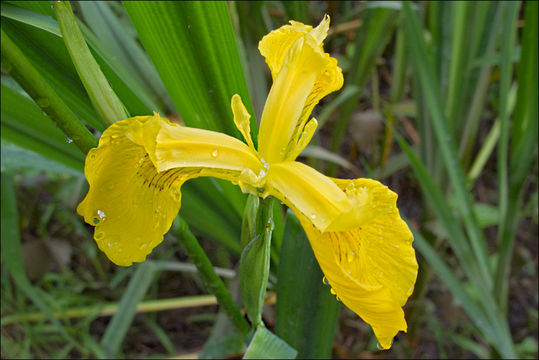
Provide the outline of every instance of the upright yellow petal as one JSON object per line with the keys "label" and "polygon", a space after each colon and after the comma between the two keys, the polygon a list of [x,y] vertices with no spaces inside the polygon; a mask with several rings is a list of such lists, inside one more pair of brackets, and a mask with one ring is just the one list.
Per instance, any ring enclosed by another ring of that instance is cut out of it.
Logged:
{"label": "upright yellow petal", "polygon": [[262,115],[258,140],[260,157],[269,163],[282,161],[285,157],[285,152],[297,126],[297,122],[301,115],[305,104],[319,74],[326,66],[328,60],[317,45],[313,37],[307,34],[296,41],[288,52],[283,65],[278,74],[268,96]]}
{"label": "upright yellow petal", "polygon": [[302,23],[294,21],[290,21],[291,25],[285,25],[276,30],[271,31],[271,32],[263,37],[258,46],[261,55],[265,57],[266,62],[270,69],[274,81],[282,66],[287,52],[298,39],[312,30],[312,26],[302,24]]}
{"label": "upright yellow petal", "polygon": [[321,232],[309,218],[300,213],[296,212],[309,239],[316,257],[330,285],[341,301],[371,325],[381,346],[386,349],[390,347],[394,336],[400,331],[406,331],[407,327],[402,308],[413,291],[418,268],[414,250],[412,246],[413,237],[407,225],[400,217],[396,204],[396,195],[380,183],[367,179],[360,179],[347,181],[341,180],[338,185],[350,197],[361,197],[356,205],[371,197],[367,193],[344,190],[353,182],[354,187],[365,188],[367,192],[374,192],[381,196],[385,191],[386,195],[375,198],[361,210],[368,211],[367,205],[373,209],[371,216],[362,218],[362,224],[352,229]]}
{"label": "upright yellow petal", "polygon": [[[337,61],[324,52],[323,43],[329,28],[329,16],[326,15],[316,29],[298,22],[291,21],[291,25],[287,25],[266,35],[259,44],[259,49],[264,57],[271,71],[274,82],[263,111],[259,135],[259,147],[262,158],[269,162],[288,161],[293,161],[298,153],[297,149],[300,139],[314,106],[326,95],[341,88],[343,83],[342,71],[337,65]],[[312,47],[311,53],[297,50],[298,44],[303,38],[303,45]],[[308,63],[303,60],[292,63],[295,57],[300,55],[305,57],[312,56]],[[303,66],[303,74],[298,77],[297,73],[289,70],[296,66]],[[319,67],[313,67],[315,60]]]}
{"label": "upright yellow petal", "polygon": [[190,129],[174,125],[155,113],[154,116],[136,117],[117,122],[105,130],[97,146],[88,153],[85,165],[85,174],[90,186],[88,193],[76,210],[91,225],[95,226],[94,238],[102,251],[117,265],[128,266],[135,262],[144,261],[146,257],[163,239],[164,234],[168,231],[180,207],[181,198],[180,187],[188,179],[203,176],[212,176],[236,182],[246,182],[245,186],[256,187],[259,180],[258,171],[263,167],[251,150],[242,142],[229,136],[198,129]]}

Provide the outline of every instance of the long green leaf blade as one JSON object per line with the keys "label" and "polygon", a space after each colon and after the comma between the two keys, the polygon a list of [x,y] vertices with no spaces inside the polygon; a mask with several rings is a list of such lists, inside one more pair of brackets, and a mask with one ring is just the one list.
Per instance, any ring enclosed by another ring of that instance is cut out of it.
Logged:
{"label": "long green leaf blade", "polygon": [[[239,136],[232,120],[230,101],[232,95],[239,93],[251,115],[253,111],[236,45],[233,31],[225,2],[200,2],[196,1],[180,2],[157,1],[153,2],[132,2],[126,1],[124,5],[140,37],[141,41],[151,58],[184,122],[189,126],[227,132],[229,134]],[[256,139],[256,121],[251,122],[252,139]]]}
{"label": "long green leaf blade", "polygon": [[337,319],[340,307],[334,296],[330,292],[330,288],[322,282],[323,276],[307,238],[296,216],[290,210],[287,215],[285,231],[281,250],[278,273],[276,312],[276,334],[298,351],[298,358],[330,358],[332,353],[333,341],[337,325]]}
{"label": "long green leaf blade", "polygon": [[57,17],[60,28],[64,41],[82,82],[94,106],[102,118],[109,124],[129,117],[127,110],[111,87],[89,49],[78,26],[71,8],[69,1],[55,1],[54,4]]}

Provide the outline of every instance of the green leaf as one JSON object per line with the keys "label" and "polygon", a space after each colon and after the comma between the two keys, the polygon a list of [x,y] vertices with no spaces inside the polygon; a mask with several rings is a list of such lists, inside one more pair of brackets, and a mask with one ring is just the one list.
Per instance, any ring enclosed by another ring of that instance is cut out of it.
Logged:
{"label": "green leaf", "polygon": [[73,143],[69,143],[65,136],[31,99],[19,93],[6,85],[2,84],[1,97],[1,110],[2,140],[6,140],[16,145],[29,150],[37,154],[42,158],[44,157],[55,161],[66,166],[72,172],[80,173],[83,169],[84,159],[84,155]]}
{"label": "green leaf", "polygon": [[115,357],[121,349],[122,343],[133,320],[136,313],[136,307],[142,301],[155,277],[155,266],[150,262],[145,262],[140,264],[136,265],[135,270],[123,295],[118,305],[118,310],[112,318],[101,340],[101,344],[107,354],[107,357]]}
{"label": "green leaf", "polygon": [[78,26],[70,5],[68,1],[55,1],[54,4],[58,21],[63,38],[72,60],[74,64],[94,107],[100,115],[109,125],[115,122],[129,117],[127,110],[110,86],[101,69],[92,55],[86,43]]}
{"label": "green leaf", "polygon": [[[94,109],[79,78],[62,38],[58,23],[51,17],[14,6],[2,5],[2,16],[8,18],[6,23],[17,27],[14,33],[9,33],[16,41],[34,62],[34,66],[46,68],[44,75],[66,102],[81,118],[85,121],[89,110],[95,123],[99,124],[90,123],[95,129],[102,131],[105,124]],[[159,106],[152,99],[150,88],[138,83],[132,72],[128,71],[115,54],[103,45],[82,22],[77,19],[77,22],[92,53],[111,86],[132,115],[147,115],[153,110],[160,110]],[[19,25],[12,25],[18,21]],[[69,77],[69,83],[65,79]],[[56,64],[61,62],[62,66]],[[30,42],[26,46],[25,42]]]}
{"label": "green leaf", "polygon": [[[78,76],[61,38],[40,28],[7,18],[2,14],[2,28],[17,46],[27,59],[71,110],[83,121],[98,131],[103,131],[106,125],[94,109]],[[2,6],[3,12],[6,7]]]}
{"label": "green leaf", "polygon": [[297,351],[291,347],[284,341],[272,333],[264,327],[259,326],[244,355],[243,359],[291,359],[296,358]]}
{"label": "green leaf", "polygon": [[518,223],[518,211],[521,205],[522,197],[522,187],[526,178],[529,174],[529,167],[537,152],[538,110],[537,100],[538,96],[538,72],[537,68],[538,50],[537,40],[538,32],[538,4],[534,2],[525,2],[525,24],[522,37],[522,55],[518,70],[518,82],[517,98],[511,135],[511,149],[508,179],[509,193],[509,200],[507,205],[506,216],[503,223],[497,270],[495,278],[496,293],[503,309],[507,307],[509,277],[511,260],[514,246],[516,227]]}
{"label": "green leaf", "polygon": [[[139,35],[141,42],[152,60],[185,124],[189,126],[209,129],[223,132],[240,137],[239,133],[234,125],[230,106],[231,96],[239,93],[251,115],[253,111],[235,41],[233,30],[225,2],[201,2],[197,1],[181,2],[158,1],[152,2],[132,2],[128,1],[123,3]],[[253,118],[251,125],[253,140],[256,139],[257,125]]]}
{"label": "green leaf", "polygon": [[95,146],[97,141],[93,135],[84,125],[64,102],[23,53],[20,49],[9,37],[4,31],[4,24],[2,23],[1,37],[2,63],[3,67],[7,69],[10,74],[32,98],[40,107],[73,142],[85,153],[91,148]]}
{"label": "green leaf", "polygon": [[[136,40],[136,31],[130,22],[124,8],[119,6],[113,11],[110,4],[106,2],[98,2],[82,1],[78,3],[85,21],[90,27],[108,53],[115,57],[120,64],[126,69],[131,76],[139,85],[141,89],[148,89],[145,92],[154,104],[159,104],[159,108],[153,108],[152,110],[158,110],[164,107],[164,101],[170,109],[168,112],[172,112],[173,108],[167,93],[163,83],[149,57]],[[124,11],[119,14],[116,13],[120,10]]]}
{"label": "green leaf", "polygon": [[276,290],[277,300],[276,304],[275,327],[276,334],[297,350],[299,358],[331,358],[333,342],[336,329],[340,304],[330,292],[330,288],[322,282],[323,276],[307,238],[297,218],[292,212],[288,210],[285,230],[277,275],[279,279]]}
{"label": "green leaf", "polygon": [[250,200],[247,202],[242,230],[242,242],[248,242],[242,252],[240,264],[240,279],[241,295],[243,303],[249,318],[254,326],[263,325],[261,315],[264,303],[269,274],[270,258],[271,237],[273,229],[273,198],[269,198],[261,200],[259,205],[257,200]]}
{"label": "green leaf", "polygon": [[51,310],[37,289],[32,286],[24,271],[21,248],[19,228],[19,220],[17,208],[17,202],[12,175],[2,172],[1,177],[1,241],[0,239],[2,263],[6,265],[17,286],[43,313],[51,322],[54,326],[54,331],[57,331],[66,340],[68,344],[76,345],[75,340],[66,332],[64,327],[60,323],[54,316]]}
{"label": "green leaf", "polygon": [[4,136],[9,130],[2,128],[1,164],[2,170],[7,169],[19,169],[23,168],[28,169],[34,169],[40,171],[51,172],[61,174],[68,174],[79,177],[83,176],[82,170],[77,171],[54,160],[44,157],[38,153],[20,147],[10,143],[5,140]]}
{"label": "green leaf", "polygon": [[459,210],[461,212],[475,258],[480,270],[481,277],[488,288],[492,287],[492,277],[489,271],[487,257],[488,253],[484,236],[479,227],[472,205],[470,195],[466,187],[466,181],[459,163],[453,137],[447,127],[447,123],[442,106],[440,87],[437,83],[428,60],[423,34],[417,18],[410,8],[408,3],[403,3],[403,10],[405,29],[407,35],[408,45],[415,75],[425,97],[427,107],[431,118],[435,136],[441,155],[455,194]]}

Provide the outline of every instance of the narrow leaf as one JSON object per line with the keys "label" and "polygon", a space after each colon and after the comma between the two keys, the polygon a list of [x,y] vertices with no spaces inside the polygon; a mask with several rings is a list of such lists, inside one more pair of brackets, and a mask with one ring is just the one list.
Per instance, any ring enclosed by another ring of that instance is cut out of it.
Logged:
{"label": "narrow leaf", "polygon": [[297,351],[291,347],[284,341],[272,333],[264,327],[259,326],[255,334],[244,355],[243,359],[292,359],[296,357]]}
{"label": "narrow leaf", "polygon": [[107,80],[96,61],[92,55],[86,43],[78,26],[70,5],[68,1],[56,1],[54,4],[57,17],[60,28],[64,41],[79,75],[94,106],[102,118],[109,124],[129,117],[128,113],[124,106],[110,86]]}

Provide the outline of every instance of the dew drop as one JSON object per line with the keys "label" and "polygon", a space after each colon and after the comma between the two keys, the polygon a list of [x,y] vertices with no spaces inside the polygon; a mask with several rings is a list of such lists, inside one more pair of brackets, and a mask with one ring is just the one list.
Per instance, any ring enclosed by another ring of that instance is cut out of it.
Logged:
{"label": "dew drop", "polygon": [[97,210],[97,213],[99,217],[102,221],[104,221],[106,217],[105,213],[101,210]]}
{"label": "dew drop", "polygon": [[326,276],[323,276],[322,280],[323,284],[328,285],[330,285],[328,280],[327,280]]}
{"label": "dew drop", "polygon": [[347,254],[347,260],[350,264],[355,259],[356,255],[354,251],[352,250],[350,250]]}
{"label": "dew drop", "polygon": [[171,193],[174,199],[174,200],[179,201],[180,199],[180,194],[175,188]]}
{"label": "dew drop", "polygon": [[99,224],[100,221],[99,218],[98,219],[97,217],[93,219],[93,223],[96,225]]}
{"label": "dew drop", "polygon": [[105,234],[103,233],[105,232],[98,232],[100,233],[96,233],[94,236],[95,240],[101,240],[103,239]]}
{"label": "dew drop", "polygon": [[336,291],[332,288],[331,287],[330,292],[332,295],[336,295]]}
{"label": "dew drop", "polygon": [[377,342],[377,349],[380,350],[384,350],[384,349],[381,344]]}
{"label": "dew drop", "polygon": [[341,300],[339,296],[336,296],[336,300],[340,302],[341,302]]}
{"label": "dew drop", "polygon": [[213,158],[217,158],[219,154],[218,150],[216,149],[214,150],[213,150],[212,154],[211,154]]}
{"label": "dew drop", "polygon": [[145,243],[143,243],[139,245],[139,248],[140,250],[144,250],[147,246],[147,244]]}
{"label": "dew drop", "polygon": [[316,218],[316,214],[312,214],[311,217],[312,220],[315,220]]}

